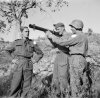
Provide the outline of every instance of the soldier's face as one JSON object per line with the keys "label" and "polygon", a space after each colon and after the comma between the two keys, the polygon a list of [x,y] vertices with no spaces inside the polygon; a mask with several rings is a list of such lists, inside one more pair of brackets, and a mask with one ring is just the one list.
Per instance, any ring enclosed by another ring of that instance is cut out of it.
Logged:
{"label": "soldier's face", "polygon": [[56,31],[60,34],[58,35],[63,35],[64,27],[58,27],[54,29],[56,29]]}
{"label": "soldier's face", "polygon": [[76,29],[73,27],[71,27],[71,30],[73,34],[76,34]]}
{"label": "soldier's face", "polygon": [[24,29],[22,33],[23,37],[25,38],[29,37],[29,29],[28,28],[24,28]]}

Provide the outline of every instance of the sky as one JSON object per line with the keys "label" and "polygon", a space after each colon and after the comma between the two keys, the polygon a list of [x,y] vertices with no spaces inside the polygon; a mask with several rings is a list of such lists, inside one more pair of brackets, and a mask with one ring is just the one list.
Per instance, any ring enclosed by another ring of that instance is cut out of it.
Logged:
{"label": "sky", "polygon": [[[93,29],[94,32],[99,33],[100,33],[100,0],[68,0],[69,2],[69,6],[64,6],[61,10],[54,13],[47,9],[47,12],[42,12],[42,13],[37,9],[30,9],[28,12],[28,19],[23,18],[22,21],[23,21],[22,25],[25,26],[29,26],[29,24],[35,24],[39,26],[53,30],[54,29],[53,24],[57,23],[58,22],[63,22],[65,24],[66,30],[66,31],[71,32],[69,25],[72,21],[72,20],[77,19],[78,19],[82,20],[84,24],[84,28],[83,31],[86,32],[88,31],[88,27],[89,28]],[[34,31],[33,29],[29,28],[30,30],[30,38],[33,39],[33,38],[35,39],[39,37],[40,36],[44,36],[46,35],[42,32],[36,30]],[[11,35],[10,38],[8,36],[8,40],[11,39]]]}
{"label": "sky", "polygon": [[[94,32],[99,33],[100,31],[100,0],[69,0],[69,6],[64,6],[61,10],[54,13],[53,13],[49,11],[46,13],[40,13],[39,11],[35,10],[34,9],[29,11],[29,17],[28,19],[24,19],[23,25],[35,24],[39,26],[53,30],[54,28],[53,29],[53,24],[57,23],[58,22],[63,22],[65,24],[67,32],[71,32],[69,25],[70,24],[72,20],[77,19],[78,19],[82,20],[84,24],[84,28],[83,31],[86,32],[88,31],[88,28],[92,28]],[[38,30],[32,31],[34,30],[30,29],[31,33],[30,34],[30,38],[37,38],[39,36],[44,36],[44,33],[42,32],[36,31]]]}

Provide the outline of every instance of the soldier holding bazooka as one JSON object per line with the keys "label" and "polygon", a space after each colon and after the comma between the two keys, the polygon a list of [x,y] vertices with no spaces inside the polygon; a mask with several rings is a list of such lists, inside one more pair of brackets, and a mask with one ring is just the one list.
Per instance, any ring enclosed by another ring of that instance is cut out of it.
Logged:
{"label": "soldier holding bazooka", "polygon": [[82,32],[84,24],[83,23],[81,20],[75,19],[77,20],[73,20],[69,26],[71,27],[72,32],[74,35],[74,36],[72,35],[68,40],[66,36],[63,36],[60,38],[54,35],[49,31],[48,30],[46,34],[49,39],[53,41],[52,42],[64,47],[69,47],[70,52],[69,53],[70,57],[69,57],[70,73],[70,79],[71,93],[71,97],[74,98],[84,98],[82,97],[87,94],[83,94],[86,93],[84,90],[86,86],[86,82],[84,77],[86,77],[83,70],[85,70],[83,69],[87,66],[87,62],[85,58],[87,54],[88,48],[88,40],[86,35]]}
{"label": "soldier holding bazooka", "polygon": [[[52,39],[48,37],[48,38],[55,48],[58,48],[59,52],[58,50],[56,58],[54,62],[53,76],[52,83],[53,89],[52,94],[54,91],[54,93],[52,97],[53,98],[60,98],[58,97],[62,98],[66,98],[64,97],[68,96],[69,92],[69,67],[68,62],[69,52],[69,48],[64,46],[60,46],[59,44],[55,43],[51,40]],[[54,26],[56,31],[48,30],[54,35],[58,37],[58,39],[60,39],[64,36],[67,36],[64,38],[68,39],[69,39],[69,38],[71,35],[71,33],[66,32],[65,27],[65,25],[63,23],[59,22],[60,23],[54,24]],[[35,25],[31,25],[30,23],[29,27],[34,29],[44,31],[46,34],[47,32],[46,36],[49,33],[47,33],[48,29],[43,28]]]}
{"label": "soldier holding bazooka", "polygon": [[[58,92],[56,95],[56,98],[64,98],[66,94],[64,93],[68,91],[69,93],[69,87],[72,87],[71,88],[71,97],[74,98],[82,98],[83,94],[84,96],[84,92],[83,87],[84,89],[86,80],[82,78],[85,77],[86,77],[84,73],[84,69],[87,65],[87,62],[85,58],[87,54],[88,48],[88,40],[86,35],[82,32],[84,24],[83,23],[81,20],[75,19],[77,20],[73,20],[69,26],[70,26],[72,31],[72,35],[68,33],[65,31],[65,27],[63,23],[59,23],[54,25],[55,28],[57,32],[54,32],[49,30],[45,30],[47,38],[51,41],[52,45],[53,44],[60,50],[55,60],[54,64],[53,79],[52,83],[53,83],[55,87]],[[70,76],[70,83],[69,82],[69,77],[67,76]],[[70,70],[69,68],[70,66]],[[68,85],[70,84],[70,86]]]}

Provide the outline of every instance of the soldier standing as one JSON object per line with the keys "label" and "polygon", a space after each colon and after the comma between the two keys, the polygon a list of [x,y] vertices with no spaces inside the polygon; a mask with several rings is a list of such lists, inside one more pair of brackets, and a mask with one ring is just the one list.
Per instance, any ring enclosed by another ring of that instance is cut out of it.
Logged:
{"label": "soldier standing", "polygon": [[83,80],[84,75],[83,71],[84,69],[87,65],[87,63],[85,57],[87,53],[88,49],[88,40],[86,36],[82,31],[83,27],[83,22],[81,20],[77,20],[77,18],[75,21],[74,19],[70,25],[72,32],[75,35],[71,35],[73,36],[69,38],[71,39],[62,38],[61,40],[59,39],[51,33],[49,31],[47,35],[49,39],[51,39],[53,42],[58,44],[62,46],[69,46],[70,54],[69,60],[70,68],[70,80],[71,90],[72,98],[81,98],[82,96],[82,91],[85,84],[84,78]]}
{"label": "soldier standing", "polygon": [[13,59],[14,57],[13,61],[16,63],[15,67],[17,67],[13,75],[13,78],[11,84],[11,91],[10,96],[13,96],[13,98],[19,98],[17,97],[27,98],[31,85],[32,77],[33,69],[33,65],[31,59],[33,56],[33,52],[36,52],[37,56],[35,59],[35,62],[34,63],[39,61],[42,57],[43,56],[43,52],[40,49],[36,44],[33,44],[33,42],[30,38],[29,40],[29,31],[28,27],[23,27],[22,30],[22,37],[23,37],[22,39],[18,39],[13,42],[10,46],[6,48],[6,50],[7,54],[8,52],[10,59],[13,53]]}
{"label": "soldier standing", "polygon": [[[53,76],[52,83],[54,90],[54,96],[57,96],[53,98],[65,98],[69,91],[69,75],[68,71],[69,69],[68,62],[69,52],[69,48],[64,46],[62,46],[57,43],[53,43],[53,39],[52,41],[51,38],[48,37],[51,42],[55,47],[56,48],[58,48],[57,55],[54,63]],[[59,37],[58,36],[58,40],[60,39],[61,41],[62,37],[65,37],[67,40],[71,35],[71,34],[67,32],[66,33],[65,26],[63,23],[59,22],[60,23],[54,24],[54,26],[55,28],[58,33]]]}

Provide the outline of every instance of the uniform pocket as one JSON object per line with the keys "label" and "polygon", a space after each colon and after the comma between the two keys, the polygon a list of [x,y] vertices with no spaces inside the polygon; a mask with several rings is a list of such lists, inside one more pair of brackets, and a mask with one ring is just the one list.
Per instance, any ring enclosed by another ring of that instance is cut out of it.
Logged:
{"label": "uniform pocket", "polygon": [[22,51],[22,45],[18,44],[20,45],[16,45],[16,49],[15,47],[16,51],[20,51],[18,50]]}

